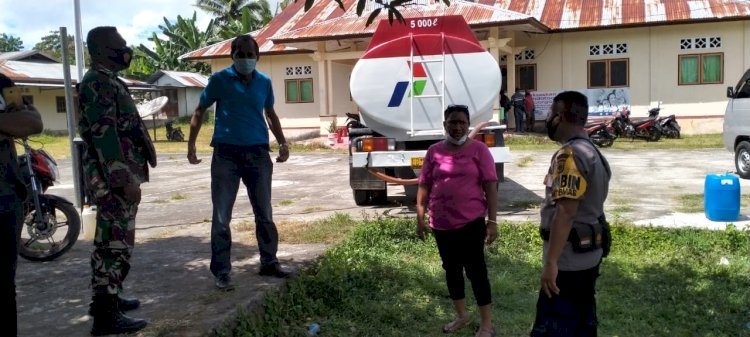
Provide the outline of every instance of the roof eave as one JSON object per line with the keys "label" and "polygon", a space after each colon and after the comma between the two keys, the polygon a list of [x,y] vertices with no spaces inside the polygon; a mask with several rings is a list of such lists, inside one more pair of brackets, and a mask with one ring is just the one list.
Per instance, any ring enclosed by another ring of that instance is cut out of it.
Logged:
{"label": "roof eave", "polygon": [[[316,36],[297,38],[269,38],[275,44],[285,44],[310,42],[331,41],[346,39],[367,38],[371,38],[374,33],[367,32],[367,33]],[[499,27],[528,24],[545,33],[550,32],[551,29],[539,21],[532,17],[509,21],[469,24],[470,28],[474,29],[479,28]]]}
{"label": "roof eave", "polygon": [[581,27],[573,28],[555,28],[548,31],[550,33],[566,33],[571,32],[594,31],[605,30],[648,27],[665,26],[691,24],[718,22],[743,21],[748,20],[748,17],[744,16],[732,16],[719,18],[714,17],[702,18],[695,18],[678,20],[664,21],[647,22],[633,23],[617,24],[602,26]]}

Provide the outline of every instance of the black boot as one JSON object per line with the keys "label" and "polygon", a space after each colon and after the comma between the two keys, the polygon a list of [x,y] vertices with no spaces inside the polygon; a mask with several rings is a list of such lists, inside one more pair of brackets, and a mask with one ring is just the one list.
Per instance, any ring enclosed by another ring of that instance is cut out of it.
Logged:
{"label": "black boot", "polygon": [[[120,297],[120,295],[117,295],[118,301],[118,307],[121,312],[131,311],[137,309],[140,305],[140,301],[137,299],[128,299]],[[89,315],[93,316],[94,312],[94,304],[93,300],[90,304]]]}
{"label": "black boot", "polygon": [[91,309],[94,319],[91,334],[95,336],[100,336],[113,334],[130,333],[143,329],[147,324],[146,320],[131,318],[123,314],[118,307],[119,300],[117,295],[99,294],[94,296]]}

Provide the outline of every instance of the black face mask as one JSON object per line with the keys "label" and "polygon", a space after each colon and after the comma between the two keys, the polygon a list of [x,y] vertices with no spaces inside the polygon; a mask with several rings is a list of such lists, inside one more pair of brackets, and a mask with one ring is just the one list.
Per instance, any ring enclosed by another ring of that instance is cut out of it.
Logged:
{"label": "black face mask", "polygon": [[547,131],[548,136],[551,140],[556,141],[554,137],[555,134],[558,128],[560,123],[554,124],[553,126],[553,120],[556,118],[554,117],[551,119],[546,121],[545,124]]}
{"label": "black face mask", "polygon": [[[128,68],[132,60],[133,52],[131,48],[127,47],[115,49],[110,49],[115,55],[113,56],[109,56],[109,59],[119,68],[115,71],[123,70]],[[125,57],[126,53],[128,56],[127,61]]]}

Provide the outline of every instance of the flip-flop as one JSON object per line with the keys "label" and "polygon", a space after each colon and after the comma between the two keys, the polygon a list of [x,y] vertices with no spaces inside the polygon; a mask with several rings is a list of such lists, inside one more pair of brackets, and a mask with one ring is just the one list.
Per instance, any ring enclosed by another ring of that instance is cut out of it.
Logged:
{"label": "flip-flop", "polygon": [[479,329],[475,337],[483,337],[486,335],[484,334],[489,334],[489,337],[496,337],[496,331],[494,327],[491,330]]}
{"label": "flip-flop", "polygon": [[471,322],[471,320],[469,316],[467,316],[463,318],[458,318],[445,325],[444,325],[442,329],[443,333],[450,333],[458,331],[460,329],[466,325]]}

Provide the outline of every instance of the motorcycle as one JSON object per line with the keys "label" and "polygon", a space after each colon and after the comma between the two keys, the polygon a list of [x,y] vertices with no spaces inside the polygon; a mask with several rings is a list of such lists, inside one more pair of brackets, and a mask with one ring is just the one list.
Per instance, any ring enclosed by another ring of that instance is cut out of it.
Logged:
{"label": "motorcycle", "polygon": [[180,127],[174,128],[173,125],[173,121],[168,121],[165,123],[166,133],[167,139],[171,141],[184,141],[184,135]]}
{"label": "motorcycle", "polygon": [[613,122],[613,126],[615,133],[618,137],[627,137],[632,139],[641,138],[650,141],[657,141],[661,139],[662,133],[661,128],[657,120],[660,108],[654,108],[649,110],[649,117],[643,119],[633,120],[630,119],[630,109],[624,108],[615,113],[615,118]]}
{"label": "motorcycle", "polygon": [[346,128],[350,130],[356,128],[366,128],[366,126],[365,125],[361,123],[360,116],[361,115],[357,114],[346,112],[347,119],[346,122]]}
{"label": "motorcycle", "polygon": [[679,139],[680,135],[681,128],[677,122],[674,114],[665,117],[661,117],[658,119],[658,123],[660,126],[665,137]]}
{"label": "motorcycle", "polygon": [[27,197],[23,204],[23,222],[17,230],[19,256],[31,261],[51,261],[66,253],[77,241],[81,228],[81,220],[79,214],[71,202],[63,198],[54,195],[46,194],[47,189],[55,183],[59,176],[58,166],[52,156],[42,149],[33,149],[25,139],[16,141],[24,150],[24,154],[17,156],[27,190]]}
{"label": "motorcycle", "polygon": [[598,122],[586,124],[584,127],[591,141],[595,144],[600,147],[609,147],[613,145],[614,141],[617,137],[612,130],[611,126],[612,120],[607,122]]}

